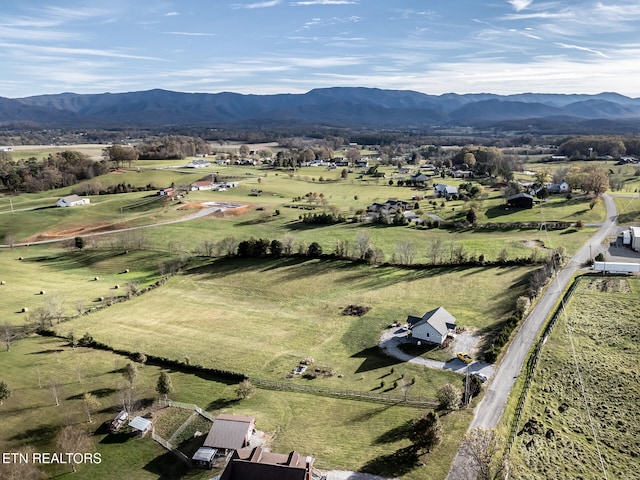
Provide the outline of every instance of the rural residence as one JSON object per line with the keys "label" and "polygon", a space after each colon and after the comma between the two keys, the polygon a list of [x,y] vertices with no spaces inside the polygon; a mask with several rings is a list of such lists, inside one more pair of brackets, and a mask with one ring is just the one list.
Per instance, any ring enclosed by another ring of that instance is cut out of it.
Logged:
{"label": "rural residence", "polygon": [[422,317],[408,316],[407,322],[411,329],[411,338],[441,345],[442,345],[447,337],[455,332],[456,318],[450,314],[444,307],[439,307],[425,313]]}
{"label": "rural residence", "polygon": [[71,207],[81,205],[90,204],[90,198],[82,198],[77,195],[70,195],[68,196],[62,197],[55,203],[59,207]]}
{"label": "rural residence", "polygon": [[446,197],[456,195],[458,195],[458,191],[457,187],[444,184],[436,184],[434,187],[435,194],[439,197]]}
{"label": "rural residence", "polygon": [[285,454],[275,453],[267,451],[259,446],[252,449],[246,449],[236,450],[221,476],[219,480],[244,480],[248,479],[257,480],[314,480],[320,478],[312,475],[313,457],[309,456],[304,457],[295,451]]}

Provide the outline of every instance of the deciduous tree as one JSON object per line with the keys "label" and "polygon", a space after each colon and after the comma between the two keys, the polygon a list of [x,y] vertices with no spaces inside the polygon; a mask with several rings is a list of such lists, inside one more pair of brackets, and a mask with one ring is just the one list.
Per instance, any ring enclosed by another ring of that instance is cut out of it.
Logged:
{"label": "deciduous tree", "polygon": [[[89,435],[83,430],[71,425],[62,428],[57,435],[55,439],[55,443],[58,450],[62,452],[83,453],[89,451],[91,443]],[[73,454],[70,458],[70,462],[74,473],[76,472],[76,464],[74,461],[75,456]]]}

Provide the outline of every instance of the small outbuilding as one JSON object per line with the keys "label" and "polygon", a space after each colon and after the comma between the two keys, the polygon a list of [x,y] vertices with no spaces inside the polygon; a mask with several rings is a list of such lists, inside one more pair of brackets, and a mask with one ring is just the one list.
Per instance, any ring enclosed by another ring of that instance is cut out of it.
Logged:
{"label": "small outbuilding", "polygon": [[216,458],[217,449],[209,447],[200,447],[195,453],[192,458],[192,463],[194,467],[199,468],[212,469],[213,467],[215,456]]}
{"label": "small outbuilding", "polygon": [[411,329],[411,334],[412,338],[419,340],[442,345],[447,337],[455,332],[456,318],[441,306],[425,313],[422,317],[408,316],[407,323]]}
{"label": "small outbuilding", "polygon": [[533,208],[534,200],[533,196],[525,193],[517,193],[519,194],[512,195],[506,198],[506,202],[509,206],[517,208]]}
{"label": "small outbuilding", "polygon": [[133,420],[128,423],[129,427],[133,429],[139,436],[144,436],[153,429],[153,423],[149,420],[139,416],[136,416]]}
{"label": "small outbuilding", "polygon": [[230,452],[247,446],[255,428],[255,418],[248,416],[242,416],[230,414],[221,414],[216,417],[210,430],[202,446],[215,449],[217,454],[225,456]]}
{"label": "small outbuilding", "polygon": [[56,206],[61,207],[71,207],[81,205],[90,204],[90,198],[83,198],[77,195],[68,195],[70,196],[60,197],[56,203]]}

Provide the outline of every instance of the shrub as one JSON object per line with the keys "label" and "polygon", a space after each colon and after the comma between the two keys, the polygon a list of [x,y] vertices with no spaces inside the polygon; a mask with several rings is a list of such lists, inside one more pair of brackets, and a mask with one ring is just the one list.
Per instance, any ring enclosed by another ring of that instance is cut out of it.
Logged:
{"label": "shrub", "polygon": [[452,383],[447,383],[437,390],[436,397],[439,403],[439,407],[446,410],[456,410],[459,408],[462,396],[462,392],[456,387]]}

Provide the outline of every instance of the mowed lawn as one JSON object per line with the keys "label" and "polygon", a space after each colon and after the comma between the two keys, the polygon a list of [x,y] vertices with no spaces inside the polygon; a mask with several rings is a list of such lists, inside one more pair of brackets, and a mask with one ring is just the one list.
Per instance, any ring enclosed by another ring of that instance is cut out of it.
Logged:
{"label": "mowed lawn", "polygon": [[[637,367],[640,360],[640,328],[637,320],[640,315],[640,281],[636,278],[616,277],[584,278],[569,303],[565,314],[561,316],[544,348],[530,389],[520,425],[524,431],[516,437],[512,452],[513,478],[532,479],[563,478],[604,478],[603,464],[608,478],[638,478],[638,458],[640,454],[640,411],[638,407],[637,394],[640,384],[640,372]],[[594,443],[594,430],[599,444]],[[601,464],[598,449],[603,457]]]}
{"label": "mowed lawn", "polygon": [[[236,371],[261,378],[282,379],[302,359],[312,357],[317,365],[333,369],[345,377],[319,380],[323,384],[369,389],[379,382],[382,367],[392,366],[394,361],[382,362],[376,346],[381,332],[393,321],[404,322],[409,314],[418,315],[442,305],[456,317],[460,326],[482,330],[502,320],[512,312],[517,297],[525,292],[530,267],[436,269],[416,270],[388,267],[374,267],[342,261],[291,258],[274,260],[219,259],[174,277],[163,287],[125,303],[61,325],[57,329],[60,333],[88,331],[99,341],[118,348],[182,360],[187,355],[194,364]],[[430,395],[441,380],[446,380],[447,372],[430,371],[419,378],[417,391]],[[372,307],[364,317],[343,316],[340,311],[351,304]]]}

